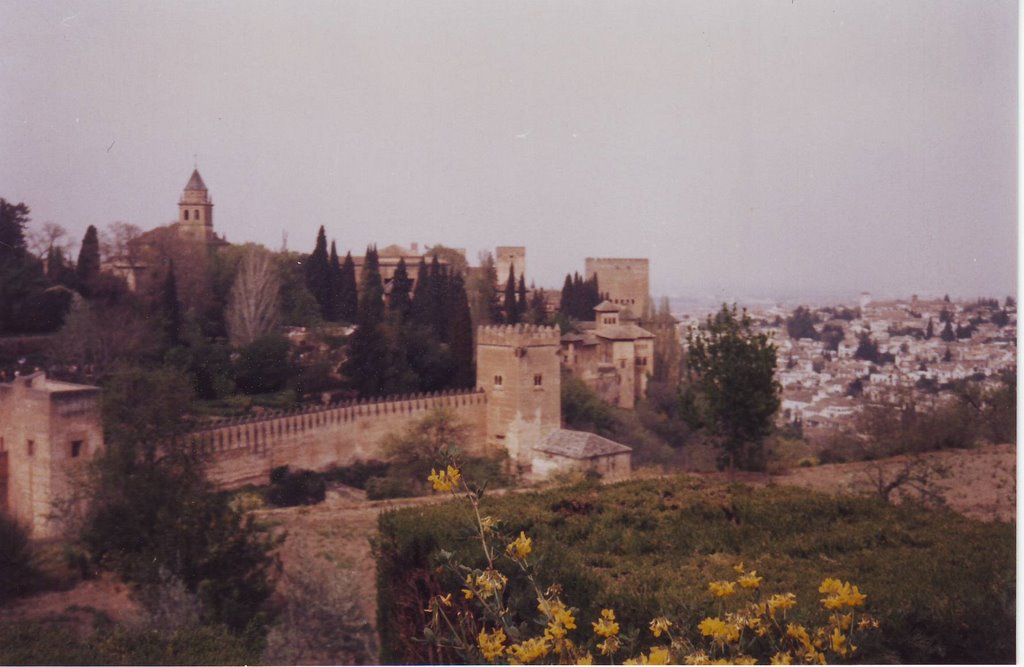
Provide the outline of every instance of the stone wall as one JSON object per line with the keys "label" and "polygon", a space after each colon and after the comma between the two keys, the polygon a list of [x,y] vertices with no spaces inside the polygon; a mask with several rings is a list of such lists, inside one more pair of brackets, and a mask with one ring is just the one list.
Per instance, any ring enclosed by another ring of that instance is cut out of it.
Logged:
{"label": "stone wall", "polygon": [[369,402],[346,403],[223,422],[191,433],[189,438],[207,454],[207,473],[210,479],[224,488],[235,488],[248,484],[268,484],[271,468],[287,465],[295,469],[321,470],[384,457],[383,443],[388,434],[399,434],[437,408],[451,409],[470,430],[470,443],[467,453],[476,456],[486,456],[495,453],[486,443],[486,395],[480,391],[470,390],[393,398]]}
{"label": "stone wall", "polygon": [[498,246],[495,250],[495,265],[498,285],[503,287],[506,283],[509,275],[510,266],[514,266],[514,274],[517,281],[526,274],[526,248],[518,246]]}

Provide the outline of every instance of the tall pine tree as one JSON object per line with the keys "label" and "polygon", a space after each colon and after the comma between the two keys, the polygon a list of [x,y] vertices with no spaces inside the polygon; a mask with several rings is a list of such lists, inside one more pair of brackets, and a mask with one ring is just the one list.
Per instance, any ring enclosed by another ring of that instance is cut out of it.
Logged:
{"label": "tall pine tree", "polygon": [[339,301],[339,316],[342,321],[351,323],[355,321],[358,313],[358,290],[353,259],[349,251],[340,270]]}
{"label": "tall pine tree", "polygon": [[98,233],[95,226],[89,225],[83,239],[76,268],[77,279],[84,295],[88,297],[100,271],[100,259]]}
{"label": "tall pine tree", "polygon": [[330,249],[330,254],[328,263],[327,284],[327,297],[324,316],[329,321],[336,322],[342,320],[341,313],[342,305],[341,301],[342,271],[335,243],[332,239]]}
{"label": "tall pine tree", "polygon": [[505,315],[506,323],[511,325],[518,324],[520,320],[516,297],[516,282],[515,278],[514,265],[510,264],[509,273],[504,290],[505,308]]}
{"label": "tall pine tree", "polygon": [[410,289],[413,281],[408,277],[407,269],[403,258],[400,258],[400,259],[391,283],[391,290],[389,304],[390,310],[398,315],[399,321],[404,321],[409,314],[411,307]]}
{"label": "tall pine tree", "polygon": [[161,290],[161,313],[163,320],[163,341],[165,348],[176,347],[181,341],[181,331],[182,319],[181,310],[178,298],[173,258],[169,263],[168,271]]}
{"label": "tall pine tree", "polygon": [[476,377],[473,355],[473,331],[467,294],[462,276],[457,273],[451,280],[449,295],[451,307],[448,319],[450,332],[448,337],[451,361],[450,388],[470,388],[474,386]]}
{"label": "tall pine tree", "polygon": [[361,275],[358,313],[356,319],[356,329],[350,337],[348,356],[345,366],[345,372],[350,386],[362,396],[378,396],[385,393],[387,376],[388,346],[382,327],[384,316],[383,289],[376,247],[368,247]]}
{"label": "tall pine tree", "polygon": [[519,315],[521,322],[527,319],[528,308],[527,297],[527,289],[525,283],[525,275],[521,274],[519,279],[517,291],[517,312]]}
{"label": "tall pine tree", "polygon": [[325,231],[322,225],[318,232],[316,243],[313,253],[307,258],[305,267],[306,277],[306,285],[309,291],[313,295],[320,307],[322,316],[328,320],[328,307],[330,299],[330,269]]}

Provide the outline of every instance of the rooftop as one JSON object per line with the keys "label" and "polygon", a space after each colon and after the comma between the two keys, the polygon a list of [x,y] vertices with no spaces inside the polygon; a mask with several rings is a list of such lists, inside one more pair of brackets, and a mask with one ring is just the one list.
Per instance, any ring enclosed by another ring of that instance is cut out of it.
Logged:
{"label": "rooftop", "polygon": [[548,434],[534,449],[539,451],[575,459],[585,459],[630,452],[633,449],[592,433],[561,429]]}

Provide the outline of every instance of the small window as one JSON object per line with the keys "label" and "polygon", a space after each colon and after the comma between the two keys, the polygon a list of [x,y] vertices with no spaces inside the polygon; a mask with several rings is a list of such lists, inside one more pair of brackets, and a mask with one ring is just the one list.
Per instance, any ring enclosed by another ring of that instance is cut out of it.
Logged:
{"label": "small window", "polygon": [[72,441],[71,446],[71,458],[77,458],[81,455],[83,446],[83,441],[79,440],[77,441]]}
{"label": "small window", "polygon": [[184,211],[184,220],[187,221],[189,220],[189,212],[186,208]]}
{"label": "small window", "polygon": [[494,378],[494,385],[497,386],[502,386],[503,382],[503,377],[500,375],[495,375]]}
{"label": "small window", "polygon": [[34,441],[32,440],[28,440],[27,443],[27,454],[30,458],[34,456]]}
{"label": "small window", "polygon": [[542,379],[542,374],[535,374],[534,377],[534,385],[535,387],[542,386],[543,378]]}
{"label": "small window", "polygon": [[194,213],[196,221],[197,220],[201,220],[199,210],[195,210]]}

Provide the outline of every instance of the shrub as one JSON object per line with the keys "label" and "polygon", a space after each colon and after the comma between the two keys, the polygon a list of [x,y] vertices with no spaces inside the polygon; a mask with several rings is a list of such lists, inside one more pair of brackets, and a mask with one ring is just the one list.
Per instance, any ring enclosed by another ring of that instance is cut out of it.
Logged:
{"label": "shrub", "polygon": [[299,505],[310,505],[322,502],[326,494],[326,483],[323,476],[314,472],[306,470],[291,472],[287,466],[282,466],[271,470],[271,485],[267,491],[266,496],[269,502],[278,507],[287,507]]}
{"label": "shrub", "polygon": [[38,575],[32,564],[32,551],[29,539],[28,528],[20,522],[4,513],[0,513],[0,602],[30,592],[33,588]]}

